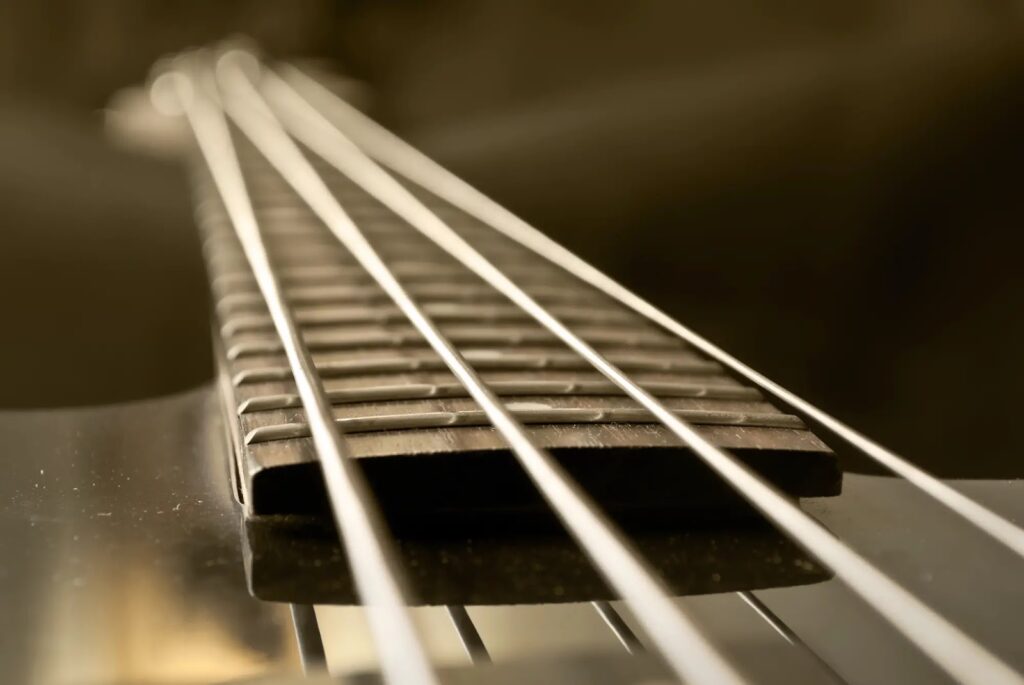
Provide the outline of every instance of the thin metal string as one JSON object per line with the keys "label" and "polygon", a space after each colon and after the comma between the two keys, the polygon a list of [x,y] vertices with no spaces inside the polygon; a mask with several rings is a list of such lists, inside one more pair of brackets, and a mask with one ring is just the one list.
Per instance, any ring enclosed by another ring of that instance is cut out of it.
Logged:
{"label": "thin metal string", "polygon": [[463,647],[471,663],[475,664],[490,663],[491,657],[480,634],[464,606],[460,605],[449,605],[445,608]]}
{"label": "thin metal string", "polygon": [[[832,681],[840,685],[848,683],[833,667],[762,601],[752,591],[740,591],[735,594],[746,604],[774,631],[786,642],[802,652],[815,662]],[[643,644],[631,629],[619,612],[607,601],[591,601],[591,605],[616,639],[627,653],[634,655],[645,651]]]}
{"label": "thin metal string", "polygon": [[688,615],[670,598],[666,587],[636,553],[626,539],[549,454],[536,446],[518,421],[406,291],[335,198],[318,173],[272,114],[231,53],[221,59],[217,73],[223,90],[226,111],[261,152],[397,304],[476,401],[505,440],[531,479],[612,588],[632,605],[636,615],[672,669],[688,683],[739,683],[746,682],[710,643]]}
{"label": "thin metal string", "polygon": [[314,606],[306,604],[290,604],[290,610],[304,674],[308,676],[314,675],[327,669],[327,661]]}
{"label": "thin metal string", "polygon": [[618,283],[366,116],[294,66],[284,65],[280,68],[288,82],[306,98],[328,112],[330,120],[372,157],[465,212],[671,332],[748,380],[797,413],[848,443],[924,492],[1024,558],[1024,529],[996,513],[882,446],[748,366]]}
{"label": "thin metal string", "polygon": [[591,602],[592,607],[620,643],[627,653],[634,655],[646,651],[643,645],[619,613],[608,601],[601,600]]}
{"label": "thin metal string", "polygon": [[846,680],[777,615],[752,592],[748,591],[741,591],[736,594],[781,637],[788,643],[806,654],[836,683],[845,684]]}
{"label": "thin metal string", "polygon": [[277,76],[268,72],[263,80],[263,92],[287,128],[298,139],[487,282],[511,299],[656,417],[703,460],[776,525],[826,565],[856,593],[954,678],[966,683],[1021,683],[1020,675],[985,648],[847,546],[785,496],[730,455],[715,446],[564,325],[363,152],[308,101]]}
{"label": "thin metal string", "polygon": [[[800,650],[817,663],[822,670],[836,683],[844,684],[848,682],[820,655],[761,600],[751,591],[740,591],[735,594],[757,614],[766,624],[789,644]],[[626,652],[633,655],[646,651],[642,643],[619,612],[606,599],[589,603]]]}
{"label": "thin metal string", "polygon": [[434,685],[438,683],[407,609],[401,582],[381,520],[362,475],[345,450],[331,415],[331,409],[308,351],[305,347],[274,272],[255,216],[227,123],[203,72],[196,74],[194,68],[177,71],[177,95],[263,295],[285,349],[306,414],[329,494],[332,507],[360,597],[366,606],[368,619],[384,675],[388,682],[418,685]]}

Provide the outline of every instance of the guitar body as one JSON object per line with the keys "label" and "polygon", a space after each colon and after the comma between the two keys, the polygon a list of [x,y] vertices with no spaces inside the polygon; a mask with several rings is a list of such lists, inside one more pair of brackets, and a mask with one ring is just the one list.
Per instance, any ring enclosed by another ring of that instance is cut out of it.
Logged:
{"label": "guitar body", "polygon": [[[7,625],[0,646],[0,676],[11,683],[145,683],[180,678],[189,682],[213,682],[289,672],[301,683],[299,656],[287,605],[254,599],[247,588],[239,506],[231,490],[225,435],[214,384],[172,396],[96,408],[2,412],[0,425],[9,457],[0,486],[0,535],[4,541],[0,595]],[[847,474],[842,496],[803,503],[828,526],[886,564],[885,568],[940,605],[953,608],[957,618],[1018,659],[1024,658],[1015,628],[1024,598],[1019,593],[997,608],[979,600],[990,586],[1017,585],[1010,563],[995,563],[992,546],[894,479]],[[930,683],[942,679],[924,659],[908,657],[908,650],[833,579],[761,593],[765,601],[842,673],[858,674],[850,682]],[[564,603],[470,607],[497,662],[543,664],[594,677],[593,663],[605,674],[628,673],[621,647],[585,601]],[[765,676],[757,682],[830,682],[815,664],[780,638],[731,592],[680,599],[694,608],[733,657]],[[374,668],[373,652],[357,609],[337,606],[321,608],[321,623],[329,658],[340,672]],[[960,481],[957,487],[1011,517],[1024,517],[1024,491],[1015,481]],[[439,660],[454,668],[465,658],[440,608],[420,609]],[[951,549],[962,550],[951,563]]]}

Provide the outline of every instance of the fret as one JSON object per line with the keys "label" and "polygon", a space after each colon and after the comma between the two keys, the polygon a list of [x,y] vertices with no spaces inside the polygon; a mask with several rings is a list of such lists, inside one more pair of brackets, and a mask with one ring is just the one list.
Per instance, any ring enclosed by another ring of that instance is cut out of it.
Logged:
{"label": "fret", "polygon": [[[345,434],[379,431],[389,431],[424,428],[490,425],[490,418],[481,410],[464,410],[456,412],[424,412],[351,418],[340,418],[335,420]],[[650,423],[656,423],[660,420],[642,409],[620,409],[520,408],[517,402],[508,404],[516,419],[525,424]],[[803,424],[796,416],[767,413],[746,413],[681,410],[675,413],[691,423],[702,425],[750,426],[772,428],[803,428]],[[266,426],[253,429],[245,437],[246,444],[310,437],[309,428],[303,422]]]}
{"label": "fret", "polygon": [[[457,384],[457,379],[446,369],[438,368],[434,370],[398,370],[321,378],[326,393],[358,391],[364,388],[399,385],[422,386]],[[602,376],[586,370],[522,369],[499,369],[480,369],[480,375],[489,383],[498,387],[526,382],[540,382],[563,386],[575,383],[589,384],[607,382]],[[727,376],[703,373],[697,374],[657,371],[638,371],[634,373],[638,381],[655,389],[670,386],[722,388],[737,393],[751,391]],[[294,383],[288,378],[231,385],[230,378],[225,378],[232,392],[226,400],[240,406],[248,401],[296,393]],[[665,391],[664,396],[671,397],[683,394]],[[555,392],[544,397],[554,398],[564,394]],[[781,441],[773,447],[783,449],[785,444]],[[618,396],[618,391],[613,389],[607,395]],[[804,431],[809,439],[815,440],[809,431]],[[721,399],[757,399],[741,397],[728,398]],[[819,450],[823,448],[820,443],[816,443]]]}
{"label": "fret", "polygon": [[[401,311],[392,306],[294,306],[295,319],[300,325],[314,327],[376,323],[384,324],[406,320]],[[531,320],[520,310],[507,304],[477,304],[433,302],[423,304],[424,310],[435,320],[441,322],[515,322]],[[646,324],[632,315],[619,309],[568,307],[553,305],[552,310],[560,313],[563,319],[574,322],[591,324],[630,323],[646,328]],[[245,332],[256,332],[272,330],[273,324],[268,314],[238,314],[225,317],[220,331],[224,336],[229,337]],[[680,343],[658,333],[659,338],[670,340],[675,347]]]}
{"label": "fret", "polygon": [[[289,236],[307,236],[314,233],[319,235],[323,228],[321,223],[306,207],[267,207],[260,212],[264,233],[271,238]],[[379,233],[408,235],[408,229],[401,224],[390,210],[382,207],[354,207],[351,212],[351,216],[365,226],[368,233]],[[204,217],[205,231],[230,237],[230,223],[219,208],[199,204],[196,213]],[[493,235],[492,229],[456,209],[451,209],[449,213],[454,226],[460,230],[481,237]],[[516,245],[512,240],[507,244]]]}
{"label": "fret", "polygon": [[[687,526],[714,521],[730,528],[746,526],[755,515],[727,492],[712,476],[686,462],[670,461],[667,456],[678,449],[673,435],[655,423],[594,423],[586,424],[533,424],[524,427],[537,445],[566,460],[581,479],[600,479],[589,471],[585,462],[596,458],[611,473],[627,474],[596,492],[610,515],[624,514],[656,522],[660,512]],[[434,486],[436,473],[465,479],[465,488],[454,492],[447,488],[446,507],[455,530],[474,527],[474,514],[489,520],[503,519],[502,537],[516,538],[528,534],[531,522],[544,521],[548,529],[554,524],[547,503],[535,493],[518,510],[507,486],[510,481],[521,487],[522,474],[508,460],[507,445],[491,426],[453,426],[349,434],[345,442],[384,483],[375,490],[398,522],[416,521],[431,514],[425,499],[399,496],[413,486],[387,482],[393,468],[372,460],[417,459],[422,465],[418,478]],[[833,475],[815,459],[822,446],[804,429],[707,424],[696,427],[702,435],[763,468],[767,476],[798,498],[839,495],[841,487]],[[253,470],[251,497],[261,498],[261,511],[253,517],[309,513],[310,500],[315,511],[322,511],[322,498],[310,498],[311,489],[284,495],[278,489],[285,479],[275,478],[276,469],[289,469],[292,477],[313,487],[318,455],[307,439],[302,438],[243,445]],[[759,578],[765,558],[752,557],[746,562],[758,572],[744,589],[766,589],[788,585],[787,576],[795,585],[801,574],[799,569],[784,569],[770,576],[777,582],[772,586]],[[778,463],[761,463],[758,458],[773,449],[787,451],[787,470],[778,469]],[[653,477],[636,480],[630,477],[640,466]],[[492,499],[480,504],[480,492],[492,492]],[[509,510],[523,513],[523,517],[502,515]],[[833,577],[823,569],[817,580]],[[688,485],[684,497],[680,483]],[[550,597],[549,602],[569,601]],[[605,597],[620,597],[615,591]],[[510,587],[505,596],[516,594]]]}
{"label": "fret", "polygon": [[[585,362],[568,353],[525,352],[519,353],[502,350],[487,350],[467,349],[462,353],[479,370],[520,370],[524,371],[555,370],[584,370],[588,368]],[[376,358],[360,354],[360,358],[321,362],[315,367],[322,378],[356,375],[433,370],[447,368],[438,357],[419,357],[408,355]],[[714,362],[702,361],[678,361],[626,354],[610,354],[610,358],[614,359],[624,369],[632,371],[660,371],[694,375],[709,375],[719,373],[722,368]],[[248,368],[238,372],[233,378],[234,385],[289,379],[291,374],[285,366]]]}
{"label": "fret", "polygon": [[[371,280],[360,268],[352,264],[329,264],[314,266],[290,266],[279,269],[279,276],[285,285],[369,284]],[[454,264],[441,264],[428,262],[408,261],[393,264],[396,274],[409,281],[429,281],[435,279],[443,279],[447,282],[469,279],[469,275]],[[528,284],[554,285],[559,282],[570,283],[568,279],[558,277],[557,272],[533,266],[518,266],[510,269],[513,273],[521,274]],[[219,273],[214,277],[213,288],[219,292],[227,288],[240,287],[254,288],[255,284],[250,273],[240,269]],[[470,282],[480,282],[475,278]]]}
{"label": "fret", "polygon": [[[297,238],[293,236],[267,238],[267,243],[279,266],[284,266],[286,262],[302,263],[322,261],[334,261],[350,264],[354,263],[344,247],[325,241],[323,236]],[[426,261],[428,255],[433,258],[429,261],[445,263],[449,260],[444,253],[429,242],[413,239],[402,235],[400,240],[385,240],[391,234],[386,231],[367,230],[368,235],[381,242],[381,254],[389,260]],[[203,249],[208,260],[218,269],[236,270],[245,265],[244,256],[236,245],[216,233],[211,233],[204,242]],[[521,248],[496,242],[487,249],[501,262],[522,261],[525,254]],[[538,272],[558,273],[541,265],[533,270]]]}
{"label": "fret", "polygon": [[[365,387],[328,390],[327,395],[333,404],[370,402],[382,400],[390,400],[468,397],[467,390],[459,383],[401,383]],[[567,381],[530,379],[514,381],[489,381],[489,385],[501,396],[604,395],[616,395],[619,391],[612,383],[602,380],[575,380]],[[760,394],[751,388],[722,385],[705,385],[689,383],[649,382],[643,385],[651,392],[660,397],[686,397],[713,400],[760,400]],[[279,409],[301,407],[301,401],[296,394],[261,395],[244,401],[237,407],[240,414]]]}
{"label": "fret", "polygon": [[[380,348],[398,348],[421,347],[425,344],[421,335],[411,327],[370,327],[366,326],[337,329],[305,326],[303,330],[307,346],[314,352],[331,352],[345,350],[368,350]],[[501,325],[488,326],[443,325],[443,329],[451,339],[461,345],[476,348],[491,348],[555,347],[556,339],[548,332],[534,327]],[[580,332],[593,344],[604,349],[656,351],[677,349],[681,347],[678,342],[654,332],[637,331],[631,328],[613,328],[580,326]],[[251,357],[266,357],[282,354],[280,342],[270,336],[250,333],[238,333],[226,340],[228,359],[233,361]]]}
{"label": "fret", "polygon": [[[543,423],[548,411],[554,416],[550,424],[583,423],[630,423],[639,426],[656,424],[648,413],[636,408],[627,397],[619,395],[570,395],[528,396],[500,395],[512,410],[533,410],[525,414],[524,424]],[[669,396],[661,398],[670,410],[694,417],[694,423],[704,426],[717,425],[754,426],[762,428],[803,429],[803,424],[763,401],[719,400]],[[390,422],[400,421],[403,416],[475,412],[479,409],[471,397],[452,397],[445,398],[418,398],[396,399],[386,398],[358,403],[332,403],[332,415],[337,420],[359,419],[369,421],[380,417]],[[248,413],[239,417],[242,433],[282,424],[301,424],[306,421],[300,407]],[[463,425],[486,425],[473,422]],[[466,421],[475,421],[469,414]],[[579,418],[578,422],[572,420],[574,415]]]}
{"label": "fret", "polygon": [[[346,286],[311,286],[286,289],[285,298],[295,306],[344,305],[358,303],[373,304],[390,301],[387,295],[375,285],[363,286],[350,285]],[[410,293],[423,303],[445,303],[452,304],[465,301],[492,304],[505,302],[504,298],[489,286],[469,283],[425,283],[409,284]],[[553,304],[593,307],[606,302],[602,296],[567,287],[536,285],[529,290],[538,300]],[[266,311],[259,293],[248,291],[226,293],[216,303],[219,314],[226,319],[236,312]]]}

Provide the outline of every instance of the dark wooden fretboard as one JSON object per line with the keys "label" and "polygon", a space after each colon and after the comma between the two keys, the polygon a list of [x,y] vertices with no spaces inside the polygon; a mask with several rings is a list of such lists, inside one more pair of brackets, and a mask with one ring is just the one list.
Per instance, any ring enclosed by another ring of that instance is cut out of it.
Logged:
{"label": "dark wooden fretboard", "polygon": [[[499,455],[506,446],[485,415],[401,311],[263,157],[237,134],[239,157],[269,252],[333,406],[334,415],[354,456],[380,458],[364,464],[385,506],[419,511],[513,509],[535,499],[513,474],[514,465]],[[416,300],[529,429],[537,444],[552,449],[614,509],[702,508],[725,493],[695,460],[678,460],[678,440],[654,418],[517,306],[351,181],[321,161],[316,166],[345,209]],[[830,451],[795,417],[775,409],[757,390],[730,377],[720,365],[588,285],[421,188],[407,182],[414,194],[567,325],[719,446],[734,449],[794,497],[836,494],[840,478]],[[251,513],[303,512],[318,507],[316,457],[294,382],[273,323],[218,196],[204,171],[195,178],[199,217],[215,303],[227,405],[237,428],[238,471],[244,500]],[[419,488],[415,478],[444,475],[456,478],[457,485]]]}

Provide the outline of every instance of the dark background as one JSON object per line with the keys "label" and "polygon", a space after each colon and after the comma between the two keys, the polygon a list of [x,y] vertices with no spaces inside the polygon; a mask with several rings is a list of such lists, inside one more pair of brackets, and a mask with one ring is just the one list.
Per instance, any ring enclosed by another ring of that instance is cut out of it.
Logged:
{"label": "dark background", "polygon": [[1024,150],[1024,16],[1017,2],[860,0],[696,3],[678,2],[164,2],[64,0],[0,4],[0,295],[4,313],[0,355],[0,408],[59,406],[125,401],[190,388],[211,376],[206,289],[181,166],[113,146],[102,136],[103,109],[118,89],[142,82],[152,62],[163,54],[237,33],[251,35],[273,55],[325,57],[370,85],[372,113],[446,164],[727,350],[891,447],[944,475],[1024,476],[1016,434],[1024,369],[1019,353],[1024,338],[1020,171]]}

